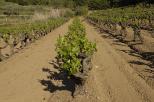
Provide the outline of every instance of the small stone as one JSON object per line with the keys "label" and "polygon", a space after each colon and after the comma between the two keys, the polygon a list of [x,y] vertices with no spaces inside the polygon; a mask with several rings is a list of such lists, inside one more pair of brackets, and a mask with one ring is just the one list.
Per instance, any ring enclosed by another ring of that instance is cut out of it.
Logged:
{"label": "small stone", "polygon": [[100,100],[100,97],[95,97],[99,100]]}
{"label": "small stone", "polygon": [[95,68],[98,68],[100,66],[95,66]]}

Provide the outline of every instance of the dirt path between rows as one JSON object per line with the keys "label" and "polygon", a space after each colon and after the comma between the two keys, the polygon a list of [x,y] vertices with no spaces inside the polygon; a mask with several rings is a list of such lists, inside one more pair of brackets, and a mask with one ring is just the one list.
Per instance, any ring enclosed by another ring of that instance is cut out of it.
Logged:
{"label": "dirt path between rows", "polygon": [[69,25],[71,21],[69,21],[69,22],[56,29],[46,36],[37,41],[18,53],[13,56],[7,60],[1,63],[0,64],[0,102],[41,102],[46,99],[49,98],[50,94],[48,91],[44,91],[43,88],[44,87],[40,84],[39,80],[46,78],[46,73],[43,73],[42,70],[44,68],[50,67],[51,65],[49,63],[50,60],[54,59],[55,55],[55,46],[56,40],[59,35],[59,34],[63,34],[67,32],[68,25]]}
{"label": "dirt path between rows", "polygon": [[154,100],[154,90],[149,87],[145,82],[145,81],[141,79],[131,67],[128,63],[128,62],[124,60],[122,56],[118,54],[116,50],[108,43],[102,38],[102,35],[101,35],[97,32],[95,28],[86,23],[84,23],[86,27],[88,36],[88,38],[92,40],[92,41],[96,41],[98,50],[93,59],[93,63],[94,67],[92,73],[93,77],[94,75],[94,80],[91,81],[95,83],[95,87],[99,88],[97,92],[99,92],[101,96],[103,92],[109,99],[109,101],[114,102],[153,102]]}
{"label": "dirt path between rows", "polygon": [[[70,20],[69,22],[63,25],[35,43],[29,46],[25,49],[11,58],[1,63],[0,64],[0,81],[1,79],[0,86],[0,102],[154,102],[154,90],[152,89],[140,78],[137,75],[128,63],[116,52],[114,48],[103,39],[93,27],[85,22],[84,23],[87,31],[87,35],[90,40],[97,43],[97,47],[98,51],[96,53],[93,58],[93,70],[89,73],[89,77],[83,89],[84,91],[72,98],[71,94],[71,90],[63,87],[50,85],[50,81],[46,81],[46,84],[42,85],[39,80],[47,80],[47,78],[51,71],[55,71],[54,67],[48,62],[53,60],[56,55],[55,48],[56,39],[59,34],[63,34],[67,32],[68,26],[71,22]],[[45,69],[49,73],[45,73],[41,70]],[[59,82],[54,81],[58,84]],[[47,86],[48,88],[44,90]]]}

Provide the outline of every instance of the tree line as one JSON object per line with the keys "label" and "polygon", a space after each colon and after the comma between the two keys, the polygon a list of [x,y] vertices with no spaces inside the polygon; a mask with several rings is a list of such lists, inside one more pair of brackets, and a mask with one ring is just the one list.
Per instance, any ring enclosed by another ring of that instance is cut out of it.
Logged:
{"label": "tree line", "polygon": [[88,0],[88,5],[89,9],[102,9],[114,7],[120,7],[132,5],[136,5],[142,3],[140,4],[147,5],[154,4],[154,0]]}
{"label": "tree line", "polygon": [[88,6],[90,10],[91,9],[102,9],[112,7],[126,6],[131,5],[135,5],[141,3],[145,4],[149,4],[154,3],[154,0],[6,0],[4,1],[17,3],[21,5],[50,5],[56,7],[67,7],[72,8],[78,6]]}

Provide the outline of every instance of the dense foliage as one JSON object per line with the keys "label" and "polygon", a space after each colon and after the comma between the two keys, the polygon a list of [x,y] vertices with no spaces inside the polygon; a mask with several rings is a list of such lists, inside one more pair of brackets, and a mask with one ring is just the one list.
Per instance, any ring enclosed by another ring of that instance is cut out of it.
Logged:
{"label": "dense foliage", "polygon": [[145,4],[149,4],[154,3],[154,1],[152,0],[4,0],[6,1],[13,2],[17,3],[21,5],[51,5],[57,7],[70,7],[70,8],[78,6],[83,6],[88,5],[90,9],[101,9],[111,7],[117,7],[122,6],[135,5],[141,3]]}
{"label": "dense foliage", "polygon": [[152,0],[89,0],[89,3],[88,4],[90,9],[96,9],[94,10],[99,9],[101,9],[115,7],[119,7],[131,5],[135,5],[141,3],[145,5],[154,3],[154,1]]}
{"label": "dense foliage", "polygon": [[75,74],[80,71],[83,70],[82,67],[82,57],[84,57],[91,56],[94,52],[96,49],[96,44],[88,41],[88,39],[86,37],[86,33],[85,28],[81,23],[79,19],[76,19],[72,22],[74,23],[70,25],[68,33],[63,37],[60,36],[57,41],[56,50],[58,55],[57,59],[58,58],[59,63],[61,63],[60,67],[68,72],[69,75],[71,75]]}
{"label": "dense foliage", "polygon": [[63,6],[68,7],[72,7],[73,3],[73,0],[6,0],[4,1],[17,3],[21,5],[52,5],[56,7],[60,7]]}

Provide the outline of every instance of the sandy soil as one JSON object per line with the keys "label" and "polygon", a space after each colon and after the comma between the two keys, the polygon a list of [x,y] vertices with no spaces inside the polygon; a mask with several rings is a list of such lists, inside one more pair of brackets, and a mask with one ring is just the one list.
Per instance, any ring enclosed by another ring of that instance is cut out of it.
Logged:
{"label": "sandy soil", "polygon": [[0,63],[0,81],[1,79],[0,86],[0,102],[154,102],[154,90],[146,84],[146,82],[141,78],[138,75],[126,60],[121,55],[121,54],[116,51],[114,47],[110,45],[110,43],[103,38],[92,26],[85,22],[84,23],[87,31],[87,35],[90,40],[97,43],[97,47],[98,51],[95,54],[93,58],[93,68],[89,74],[89,78],[87,80],[85,84],[82,88],[82,91],[75,95],[73,99],[72,95],[75,85],[71,84],[71,82],[67,81],[64,86],[62,85],[63,81],[54,79],[50,80],[49,76],[57,71],[52,64],[48,63],[53,60],[56,55],[55,48],[56,39],[59,34],[63,34],[67,32],[67,28],[71,21],[69,22],[58,28],[51,33],[46,36],[15,55],[7,60]]}
{"label": "sandy soil", "polygon": [[46,78],[46,72],[45,74],[42,70],[42,68],[46,68],[50,67],[52,70],[51,64],[49,64],[49,61],[55,58],[55,48],[56,38],[60,35],[58,34],[63,34],[66,32],[67,32],[68,25],[71,23],[69,22],[58,28],[46,36],[37,41],[24,49],[7,60],[0,63],[0,81],[1,79],[0,86],[0,102],[41,102],[44,100],[48,99],[50,95],[50,92],[46,91],[43,90],[44,86],[43,88],[42,84],[38,81]]}
{"label": "sandy soil", "polygon": [[[100,33],[105,40],[114,48],[117,52],[118,53],[125,59],[136,72],[139,76],[145,80],[152,89],[154,89],[154,72],[153,65],[150,63],[153,61],[145,60],[147,59],[142,57],[144,56],[142,56],[137,52],[136,52],[132,49],[126,44],[119,41],[115,38],[111,36],[107,36],[109,35],[105,33]],[[149,48],[153,49],[154,47],[152,44],[153,43],[145,44],[147,42],[144,42],[144,45],[135,45],[135,48],[138,48],[139,51],[144,50],[142,49],[146,48],[146,50],[152,51],[154,50],[149,50],[147,45],[151,46],[153,46]],[[152,38],[149,40],[148,41],[150,42]]]}
{"label": "sandy soil", "polygon": [[97,42],[98,51],[94,57],[93,62],[94,66],[97,66],[97,68],[93,68],[93,71],[96,73],[93,73],[96,79],[97,82],[98,80],[99,86],[105,87],[103,89],[101,88],[97,91],[103,92],[109,97],[110,101],[117,102],[137,102],[144,101],[142,102],[150,101],[152,102],[154,99],[154,91],[140,78],[129,64],[114,48],[101,37],[103,36],[97,33],[95,29],[87,24],[85,24],[87,29],[87,33],[89,38],[90,39]]}

